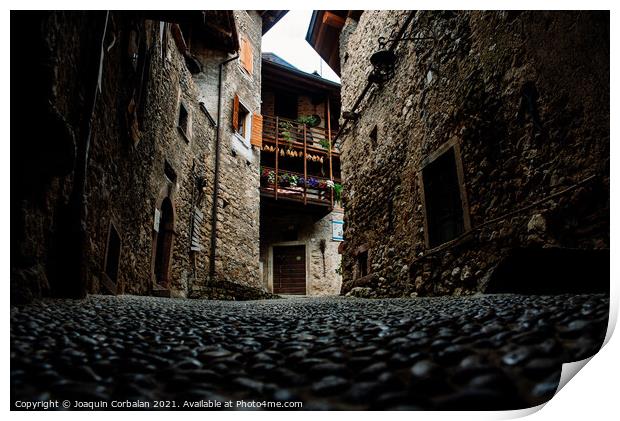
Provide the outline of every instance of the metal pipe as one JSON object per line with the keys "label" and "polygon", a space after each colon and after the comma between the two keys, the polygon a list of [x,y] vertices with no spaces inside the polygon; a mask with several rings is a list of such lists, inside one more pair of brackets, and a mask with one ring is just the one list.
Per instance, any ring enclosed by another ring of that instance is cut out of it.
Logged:
{"label": "metal pipe", "polygon": [[215,269],[217,229],[217,205],[219,190],[219,177],[220,155],[221,121],[222,97],[222,77],[224,65],[240,57],[237,53],[235,56],[225,60],[219,64],[218,87],[217,129],[216,131],[215,148],[214,178],[213,193],[212,197],[211,228],[209,267],[209,281],[213,280],[215,276]]}

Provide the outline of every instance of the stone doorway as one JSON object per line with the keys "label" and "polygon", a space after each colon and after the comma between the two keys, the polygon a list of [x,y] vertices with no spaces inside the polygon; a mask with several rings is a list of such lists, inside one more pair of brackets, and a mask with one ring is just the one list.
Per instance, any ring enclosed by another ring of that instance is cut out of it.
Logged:
{"label": "stone doorway", "polygon": [[159,221],[156,242],[156,247],[154,267],[155,277],[157,285],[163,288],[167,288],[169,281],[169,269],[174,233],[174,212],[172,202],[167,196],[162,202],[159,214]]}

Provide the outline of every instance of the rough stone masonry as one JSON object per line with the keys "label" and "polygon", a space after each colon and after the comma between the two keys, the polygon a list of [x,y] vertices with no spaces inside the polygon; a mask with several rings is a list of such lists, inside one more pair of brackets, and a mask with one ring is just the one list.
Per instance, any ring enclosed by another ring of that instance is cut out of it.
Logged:
{"label": "rough stone masonry", "polygon": [[[495,267],[515,250],[534,250],[544,254],[548,249],[609,250],[609,12],[456,12],[364,11],[358,19],[348,16],[340,37],[340,50],[343,112],[354,112],[341,134],[345,200],[345,232],[343,293],[382,296],[466,294],[483,290]],[[396,60],[392,76],[372,85],[356,109],[352,109],[373,70],[370,58],[376,52],[392,48],[391,42],[380,47],[379,38],[392,39],[412,15],[403,36],[429,40],[396,42],[393,49]],[[542,282],[569,281],[552,275]],[[586,286],[596,274],[578,281]],[[579,264],[588,268],[588,260],[582,257]]]}
{"label": "rough stone masonry", "polygon": [[[11,290],[13,302],[24,302],[43,295],[82,296],[88,293],[101,293],[178,296],[202,296],[208,280],[239,284],[256,290],[258,296],[263,288],[259,276],[259,152],[232,132],[233,98],[239,96],[250,113],[260,112],[262,15],[255,11],[191,11],[180,13],[48,11],[12,13],[14,38],[24,40],[30,49],[14,49],[11,63],[20,63],[22,70],[13,72],[29,81],[21,94],[11,98],[16,109],[31,109],[37,127],[11,139],[14,150],[11,177]],[[242,38],[253,62],[253,72],[247,72],[236,58],[238,40]],[[220,63],[229,58],[233,59],[223,67],[220,128],[216,127]],[[79,255],[69,255],[65,250],[82,243]],[[215,183],[215,156],[220,158],[218,187]],[[218,192],[216,206],[212,205],[215,188]],[[215,154],[218,129],[220,152]],[[216,257],[210,266],[211,250]],[[238,290],[233,285],[225,294]],[[216,248],[210,247],[213,234]],[[245,152],[237,154],[236,145]]]}

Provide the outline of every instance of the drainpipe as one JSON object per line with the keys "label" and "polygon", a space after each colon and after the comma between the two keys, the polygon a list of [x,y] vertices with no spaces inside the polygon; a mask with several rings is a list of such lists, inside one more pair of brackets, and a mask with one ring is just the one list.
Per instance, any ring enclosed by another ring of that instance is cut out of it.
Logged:
{"label": "drainpipe", "polygon": [[68,205],[67,224],[67,230],[66,237],[62,240],[66,247],[63,253],[64,261],[61,265],[62,276],[66,276],[67,287],[62,288],[61,295],[79,298],[87,296],[87,282],[86,253],[87,235],[86,230],[87,224],[86,220],[87,216],[86,182],[87,177],[90,145],[92,136],[92,130],[100,86],[99,85],[102,75],[105,50],[104,44],[106,36],[110,12],[107,11],[105,17],[101,38],[101,44],[97,76],[94,82],[93,94],[91,100],[86,129],[86,135],[83,145],[79,150],[74,173],[74,181]]}
{"label": "drainpipe", "polygon": [[217,209],[217,205],[219,189],[219,177],[220,155],[221,121],[222,97],[222,78],[224,65],[238,58],[238,53],[234,56],[225,60],[219,64],[218,86],[217,131],[216,129],[215,151],[214,179],[211,218],[211,232],[210,245],[209,268],[209,277],[208,281],[212,281],[215,276],[216,241]]}

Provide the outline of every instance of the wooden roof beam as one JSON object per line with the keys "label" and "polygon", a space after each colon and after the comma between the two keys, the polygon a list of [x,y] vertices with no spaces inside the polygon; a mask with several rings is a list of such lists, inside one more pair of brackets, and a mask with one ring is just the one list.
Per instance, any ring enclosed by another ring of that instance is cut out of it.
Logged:
{"label": "wooden roof beam", "polygon": [[325,11],[323,17],[322,22],[327,25],[333,27],[337,29],[339,29],[343,27],[345,23],[345,19],[331,12],[327,11]]}

